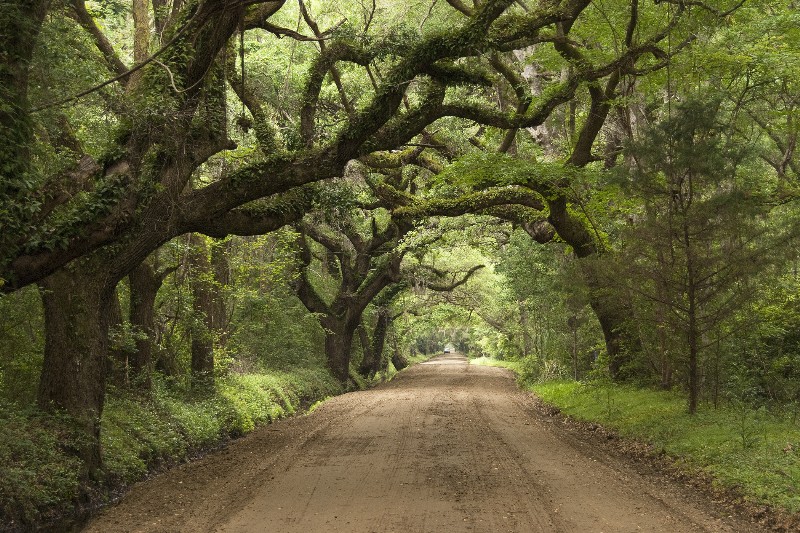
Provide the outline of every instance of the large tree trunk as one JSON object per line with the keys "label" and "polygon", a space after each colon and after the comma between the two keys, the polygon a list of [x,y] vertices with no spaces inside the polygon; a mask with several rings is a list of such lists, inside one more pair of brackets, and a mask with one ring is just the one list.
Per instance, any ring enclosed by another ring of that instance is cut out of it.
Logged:
{"label": "large tree trunk", "polygon": [[400,371],[409,366],[408,360],[405,357],[400,350],[396,340],[394,341],[392,355],[391,360],[396,370]]}
{"label": "large tree trunk", "polygon": [[616,381],[624,380],[627,376],[625,366],[632,361],[631,352],[640,346],[640,339],[636,336],[631,334],[628,328],[628,316],[625,310],[615,309],[615,305],[598,296],[590,296],[590,305],[599,321],[604,337],[607,352],[609,360],[608,367],[611,377]]}
{"label": "large tree trunk", "polygon": [[3,30],[0,34],[0,63],[4,66],[0,71],[0,99],[4,104],[0,109],[0,137],[3,141],[0,145],[0,160],[4,163],[3,172],[5,180],[0,180],[0,194],[20,192],[10,178],[17,177],[21,182],[29,167],[29,153],[32,135],[29,113],[28,88],[30,64],[41,27],[50,4],[50,0],[11,0],[0,3],[0,26]]}
{"label": "large tree trunk", "polygon": [[350,361],[353,338],[355,333],[356,325],[344,323],[338,323],[331,320],[324,320],[323,324],[326,330],[325,347],[327,362],[330,370],[336,379],[342,383],[347,384],[349,377]]}
{"label": "large tree trunk", "polygon": [[80,268],[75,271],[61,270],[49,276],[41,284],[46,333],[44,360],[38,392],[38,405],[46,411],[64,410],[73,417],[89,438],[78,442],[75,454],[83,460],[82,478],[96,479],[101,465],[100,422],[104,401],[106,380],[110,307],[115,284],[88,268]]}
{"label": "large tree trunk", "polygon": [[373,374],[385,369],[388,365],[388,360],[383,356],[388,331],[392,321],[392,317],[391,310],[387,308],[381,308],[378,312],[377,322],[373,333],[372,344],[372,351],[374,355],[374,370]]}
{"label": "large tree trunk", "polygon": [[[641,339],[629,331],[628,323],[633,314],[631,308],[616,295],[610,294],[610,288],[603,283],[592,269],[592,265],[584,264],[583,273],[585,281],[589,289],[589,302],[598,319],[603,333],[609,360],[609,372],[613,380],[622,380],[626,377],[624,368],[632,359],[631,354],[641,351]],[[569,212],[566,198],[561,196],[547,201],[551,213],[548,218],[560,237],[572,247],[576,256],[581,260],[597,256],[601,250],[594,237],[583,221]]]}
{"label": "large tree trunk", "polygon": [[392,352],[391,360],[396,370],[400,371],[407,367],[408,367],[408,360],[403,355],[400,351],[396,350]]}
{"label": "large tree trunk", "polygon": [[389,308],[380,308],[377,313],[377,317],[371,338],[367,332],[366,328],[363,324],[359,325],[358,331],[361,343],[364,353],[364,357],[359,368],[359,373],[367,377],[372,377],[385,368],[388,362],[383,355],[388,329],[392,318]]}

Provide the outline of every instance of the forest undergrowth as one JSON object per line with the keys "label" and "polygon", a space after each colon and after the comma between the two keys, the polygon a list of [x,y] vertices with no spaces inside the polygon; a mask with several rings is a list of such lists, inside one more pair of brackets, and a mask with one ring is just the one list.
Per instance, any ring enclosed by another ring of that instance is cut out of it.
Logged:
{"label": "forest undergrowth", "polygon": [[[79,444],[80,435],[67,416],[46,414],[32,408],[25,409],[8,402],[0,403],[0,427],[4,428],[4,438],[0,439],[0,531],[15,531],[41,527],[59,528],[120,496],[127,486],[159,471],[203,455],[270,422],[299,413],[331,396],[344,392],[344,388],[322,365],[261,373],[231,374],[217,380],[215,390],[204,393],[193,392],[188,387],[162,379],[154,380],[152,392],[138,393],[123,389],[111,389],[102,418],[103,479],[88,487],[81,485],[79,460],[69,451]],[[388,371],[371,380],[360,377],[353,380],[353,387],[365,388],[392,377],[396,372],[390,364]],[[408,359],[412,364],[425,358],[418,356]]]}

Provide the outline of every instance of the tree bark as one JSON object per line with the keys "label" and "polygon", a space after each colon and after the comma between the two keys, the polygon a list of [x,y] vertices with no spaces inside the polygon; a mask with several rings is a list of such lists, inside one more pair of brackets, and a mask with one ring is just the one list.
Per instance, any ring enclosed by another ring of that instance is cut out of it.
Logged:
{"label": "tree bark", "polygon": [[325,342],[325,349],[328,365],[331,372],[336,379],[345,384],[349,381],[350,363],[350,359],[354,334],[357,326],[353,324],[349,324],[345,321],[329,320],[322,321],[326,331]]}
{"label": "tree bark", "polygon": [[368,334],[365,327],[362,323],[358,329],[360,339],[364,352],[364,357],[359,369],[359,373],[367,377],[372,377],[385,368],[388,363],[383,355],[388,330],[392,320],[391,311],[387,308],[380,308],[377,312],[377,317],[371,338]]}
{"label": "tree bark", "polygon": [[699,351],[699,335],[697,319],[698,310],[697,301],[697,279],[692,239],[690,235],[690,227],[684,218],[683,233],[683,243],[685,247],[686,261],[686,283],[688,308],[687,312],[688,326],[687,337],[689,352],[688,368],[689,372],[689,402],[688,409],[690,414],[696,414],[700,387],[698,363]]}
{"label": "tree bark", "polygon": [[212,306],[211,325],[215,338],[221,347],[225,346],[227,342],[229,334],[229,319],[227,306],[224,292],[224,288],[230,285],[230,264],[228,260],[228,253],[230,249],[229,243],[223,243],[219,244],[214,244],[211,248],[211,266],[214,282],[212,288],[213,295]]}
{"label": "tree bark", "polygon": [[[29,114],[28,89],[29,70],[34,48],[45,16],[50,4],[50,0],[11,0],[0,5],[0,22],[3,30],[0,34],[0,62],[4,67],[0,72],[0,99],[4,104],[0,109],[0,139],[3,139],[1,154],[2,160],[11,166],[7,169],[8,177],[16,176],[20,177],[27,172],[29,161],[29,151],[32,133]],[[7,191],[0,189],[0,194]]]}
{"label": "tree bark", "polygon": [[[116,346],[112,344],[109,348],[108,367],[107,372],[109,381],[118,386],[125,387],[128,385],[129,373],[129,354],[124,348]],[[109,310],[109,327],[112,329],[123,327],[124,321],[117,291],[115,290],[112,295]]]}
{"label": "tree bark", "polygon": [[146,338],[137,338],[136,343],[136,352],[129,357],[131,380],[137,387],[146,390],[151,389],[152,385],[151,377],[153,354],[153,345],[155,338],[155,302],[162,280],[150,263],[144,262],[131,272],[129,276],[130,290],[130,323],[148,337]]}
{"label": "tree bark", "polygon": [[[631,354],[641,350],[641,341],[638,336],[631,333],[627,324],[632,315],[631,309],[615,295],[609,294],[609,290],[593,271],[591,266],[584,263],[583,276],[589,289],[589,303],[598,319],[603,333],[609,361],[609,372],[613,380],[621,380],[625,378],[624,368],[631,360]],[[579,260],[597,256],[600,250],[592,234],[583,222],[569,212],[566,198],[562,196],[547,201],[551,212],[548,219],[561,238],[571,246]]]}
{"label": "tree bark", "polygon": [[[134,60],[134,64],[139,64],[146,60],[149,54],[150,34],[150,20],[148,6],[148,0],[133,0],[132,13],[134,25],[134,45],[133,50]],[[128,87],[128,91],[134,92],[141,78],[144,71],[140,70],[133,73],[129,78]]]}
{"label": "tree bark", "polygon": [[214,293],[213,289],[212,270],[208,254],[208,248],[204,237],[194,234],[189,237],[192,248],[190,259],[190,266],[191,270],[190,283],[193,300],[192,306],[194,314],[191,332],[191,373],[192,387],[198,389],[210,388],[214,386],[213,319]]}
{"label": "tree bark", "polygon": [[407,367],[409,363],[405,356],[401,352],[395,340],[391,359],[392,363],[397,371],[402,370]]}
{"label": "tree bark", "polygon": [[518,299],[517,302],[519,313],[519,320],[523,341],[523,345],[524,355],[529,355],[533,353],[533,343],[528,326],[529,320],[528,311],[523,301]]}
{"label": "tree bark", "polygon": [[590,306],[597,317],[603,333],[607,352],[609,360],[608,365],[610,376],[617,381],[624,380],[626,377],[625,366],[632,360],[630,355],[632,347],[638,347],[640,342],[638,337],[630,334],[627,323],[629,316],[625,310],[615,310],[616,304],[609,302],[607,298],[596,295],[590,295]]}
{"label": "tree bark", "polygon": [[33,141],[33,131],[31,122],[28,90],[30,65],[39,32],[50,4],[49,0],[12,0],[0,3],[0,75],[0,175],[0,202],[3,206],[0,217],[0,266],[4,266],[13,254],[16,243],[28,230],[27,223],[33,215],[26,207],[25,202],[31,188],[29,176],[30,166],[30,151]]}
{"label": "tree bark", "polygon": [[115,284],[87,265],[70,271],[61,269],[41,282],[45,324],[45,340],[44,361],[38,391],[38,406],[47,411],[64,410],[75,419],[79,427],[90,438],[80,440],[73,451],[83,462],[81,476],[84,480],[97,479],[101,465],[100,420],[104,403],[107,369],[108,337],[110,308]]}
{"label": "tree bark", "polygon": [[378,372],[385,369],[388,363],[383,354],[388,331],[392,321],[392,315],[390,309],[386,308],[381,308],[378,312],[378,317],[373,334],[372,343],[372,351],[374,355],[374,360],[373,375]]}
{"label": "tree bark", "polygon": [[376,371],[373,369],[376,365],[376,359],[374,351],[372,349],[372,342],[367,332],[366,327],[362,322],[357,329],[362,350],[362,359],[359,368],[359,373],[363,376],[370,378],[375,375]]}

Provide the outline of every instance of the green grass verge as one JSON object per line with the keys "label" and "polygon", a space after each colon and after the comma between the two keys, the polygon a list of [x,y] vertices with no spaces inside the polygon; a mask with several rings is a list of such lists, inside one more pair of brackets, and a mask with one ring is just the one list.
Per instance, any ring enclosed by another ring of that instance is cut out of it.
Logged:
{"label": "green grass verge", "polygon": [[[155,468],[184,461],[196,453],[216,447],[229,438],[244,435],[258,426],[295,413],[301,409],[343,392],[343,388],[323,366],[259,374],[233,374],[218,379],[213,392],[197,395],[180,386],[170,386],[163,380],[155,379],[152,391],[146,394],[112,389],[108,392],[101,425],[105,486],[96,488],[99,494],[142,479]],[[44,414],[33,409],[20,409],[17,405],[0,403],[0,424],[3,434],[0,438],[0,530],[27,530],[70,514],[76,506],[75,496],[80,492],[78,474],[81,464],[68,451],[76,448],[79,435],[68,418]],[[364,388],[390,378],[398,372],[390,364],[387,372],[370,381],[360,377],[355,386]],[[409,357],[409,364],[425,361],[429,356]]]}
{"label": "green grass verge", "polygon": [[157,382],[151,396],[142,398],[124,394],[115,394],[110,397],[104,410],[101,438],[107,475],[111,484],[128,483],[140,479],[155,465],[160,463],[181,461],[196,451],[213,447],[226,439],[246,434],[259,425],[293,414],[304,404],[341,392],[341,387],[325,369],[297,369],[291,372],[233,375],[218,380],[214,394],[194,396],[189,393],[173,390]]}
{"label": "green grass verge", "polygon": [[36,521],[47,521],[69,510],[78,488],[78,474],[80,462],[65,451],[76,440],[70,429],[69,420],[31,410],[21,410],[14,405],[0,405],[0,426],[2,433],[0,440],[0,530],[10,529],[18,524],[32,523]]}
{"label": "green grass verge", "polygon": [[510,361],[493,359],[485,356],[470,359],[470,364],[481,366],[491,366],[511,369],[513,371],[519,376],[523,375],[523,363],[519,361]]}
{"label": "green grass verge", "polygon": [[[405,357],[408,363],[409,367],[413,366],[413,365],[427,361],[432,358],[436,354],[418,354],[414,355],[409,355]],[[389,368],[394,368],[391,364]]]}
{"label": "green grass verge", "polygon": [[[693,416],[688,414],[685,396],[676,393],[596,382],[584,383],[569,381],[528,384],[521,380],[522,384],[548,404],[577,419],[599,423],[623,436],[651,444],[656,450],[674,458],[678,466],[688,470],[700,470],[709,473],[717,486],[735,489],[752,503],[771,505],[795,513],[800,512],[800,426],[794,413],[776,413],[739,404],[717,409],[706,407]],[[520,375],[520,363],[480,358],[472,363],[510,368]]]}
{"label": "green grass verge", "polygon": [[[342,386],[323,368],[299,368],[291,371],[262,374],[231,375],[217,380],[215,392],[199,396],[156,380],[152,392],[144,395],[117,390],[108,395],[102,421],[101,439],[107,488],[119,487],[144,478],[153,468],[182,461],[202,450],[215,447],[227,439],[247,433],[259,425],[292,414],[313,401],[340,393]],[[68,419],[47,415],[31,410],[19,410],[15,405],[0,405],[0,427],[4,433],[0,441],[0,530],[26,529],[69,514],[75,506],[75,495],[79,493],[79,463],[69,452],[78,438]]]}
{"label": "green grass verge", "polygon": [[704,409],[692,416],[687,413],[685,397],[674,393],[608,384],[585,384],[574,382],[553,382],[533,385],[531,389],[545,402],[558,408],[564,413],[579,419],[600,423],[624,436],[647,442],[690,468],[698,468],[710,474],[716,483],[724,487],[735,488],[750,501],[779,507],[794,513],[800,511],[800,427],[789,418],[743,405],[718,409]]}

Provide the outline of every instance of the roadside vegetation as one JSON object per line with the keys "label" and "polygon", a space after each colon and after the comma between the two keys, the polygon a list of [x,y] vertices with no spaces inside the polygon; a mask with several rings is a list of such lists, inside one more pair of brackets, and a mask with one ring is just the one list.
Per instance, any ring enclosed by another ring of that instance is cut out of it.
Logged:
{"label": "roadside vegetation", "polygon": [[597,423],[623,436],[651,444],[654,452],[666,454],[676,461],[677,466],[690,472],[697,469],[710,475],[718,486],[736,491],[752,503],[769,505],[795,513],[800,512],[800,425],[796,406],[778,410],[733,402],[717,409],[706,405],[693,416],[687,412],[685,399],[681,394],[629,386],[621,387],[608,383],[563,381],[536,384],[529,388],[546,403],[557,408],[564,414],[578,419]]}
{"label": "roadside vegetation", "polygon": [[180,463],[220,446],[230,439],[244,435],[261,425],[298,412],[312,402],[342,392],[341,386],[322,366],[279,373],[237,374],[219,380],[215,392],[200,395],[157,381],[149,395],[142,395],[120,390],[111,391],[103,418],[102,442],[105,468],[103,482],[90,488],[94,499],[76,502],[76,494],[86,494],[88,488],[81,486],[79,461],[69,451],[79,446],[82,436],[68,417],[51,415],[5,403],[0,408],[0,423],[4,430],[4,437],[0,443],[0,509],[4,520],[3,530],[30,529],[34,524],[62,526],[75,516],[77,506],[79,514],[105,502],[117,491],[159,469]]}
{"label": "roadside vegetation", "polygon": [[[108,385],[100,432],[103,469],[92,482],[81,475],[84,465],[74,452],[84,446],[86,437],[72,417],[62,412],[51,413],[36,407],[37,384],[43,362],[44,331],[40,293],[32,287],[0,298],[0,426],[3,432],[0,448],[0,531],[23,531],[45,526],[61,530],[124,492],[127,486],[154,473],[211,451],[270,422],[305,410],[329,397],[352,389],[362,389],[392,378],[397,371],[392,358],[401,366],[424,361],[425,355],[393,356],[395,334],[387,336],[393,344],[371,363],[374,372],[359,372],[364,358],[362,345],[354,346],[348,382],[334,378],[326,361],[323,332],[315,317],[307,314],[291,288],[296,272],[292,252],[287,246],[297,235],[284,230],[263,238],[230,240],[217,246],[226,248],[226,261],[206,247],[208,266],[217,264],[219,276],[211,286],[217,314],[227,319],[212,332],[212,372],[199,374],[192,371],[192,361],[203,351],[199,344],[210,331],[198,325],[206,311],[194,307],[192,287],[199,275],[214,279],[214,274],[196,267],[196,250],[206,245],[185,241],[163,251],[154,265],[167,273],[152,303],[151,337],[127,317],[113,328]],[[145,376],[132,364],[144,340],[151,340],[152,359]],[[127,282],[118,293],[120,309],[131,308],[131,286]],[[330,290],[336,280],[315,269],[319,290]]]}
{"label": "roadside vegetation", "polygon": [[471,364],[507,368],[516,373],[520,387],[532,392],[547,405],[556,409],[562,415],[601,426],[624,438],[647,444],[652,454],[667,456],[678,470],[693,475],[701,474],[710,479],[714,487],[730,492],[755,505],[765,505],[793,513],[800,513],[800,412],[795,404],[770,408],[739,401],[726,402],[724,406],[703,405],[694,415],[687,412],[685,395],[675,391],[667,391],[631,385],[621,386],[602,379],[542,381],[525,374],[523,362],[499,360],[482,356],[470,360]]}
{"label": "roadside vegetation", "polygon": [[[101,438],[105,464],[102,483],[89,487],[81,486],[80,463],[70,451],[77,446],[82,435],[68,416],[51,415],[32,408],[25,409],[7,400],[0,402],[0,426],[4,431],[4,437],[0,442],[0,514],[4,521],[1,531],[25,530],[35,526],[65,527],[125,491],[125,487],[156,472],[217,449],[231,439],[243,436],[263,425],[319,406],[324,400],[346,391],[318,358],[318,366],[295,366],[289,371],[265,371],[249,373],[233,373],[217,380],[215,389],[201,394],[162,378],[156,379],[149,394],[144,394],[123,389],[111,389],[103,417]],[[353,372],[353,388],[362,389],[392,378],[397,372],[392,364],[380,375],[367,379]],[[409,366],[425,361],[429,356],[418,354],[407,358]],[[78,502],[75,496],[89,492],[91,498]]]}

